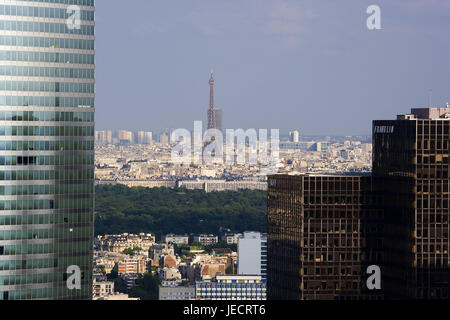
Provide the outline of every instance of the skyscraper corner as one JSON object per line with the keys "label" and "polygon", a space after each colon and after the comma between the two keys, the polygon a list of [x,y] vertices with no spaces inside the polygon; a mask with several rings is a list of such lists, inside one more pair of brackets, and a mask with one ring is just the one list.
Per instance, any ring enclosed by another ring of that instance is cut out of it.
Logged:
{"label": "skyscraper corner", "polygon": [[0,6],[0,251],[0,300],[83,300],[92,298],[92,285],[94,182],[95,34],[95,17],[94,0],[30,0],[26,1],[1,1]]}

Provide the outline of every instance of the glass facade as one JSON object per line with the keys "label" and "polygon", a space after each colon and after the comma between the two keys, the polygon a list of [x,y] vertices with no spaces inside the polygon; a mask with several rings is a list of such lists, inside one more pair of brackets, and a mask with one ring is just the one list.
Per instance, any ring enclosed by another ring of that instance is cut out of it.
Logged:
{"label": "glass facade", "polygon": [[[58,299],[63,300],[91,299],[92,289],[93,210],[94,204],[94,110],[95,90],[94,37],[95,19],[94,0],[40,0],[14,1],[0,0],[0,300]],[[81,288],[68,285],[72,277],[71,266],[80,268]],[[79,12],[80,24],[70,25],[71,17]]]}
{"label": "glass facade", "polygon": [[382,259],[378,252],[379,243],[374,235],[383,232],[382,227],[378,222],[383,219],[384,212],[380,208],[381,204],[371,191],[373,182],[371,177],[333,176],[289,176],[278,175],[269,177],[268,205],[268,284],[269,298],[273,300],[327,300],[378,299],[382,298],[381,292],[367,293],[364,272],[368,266]]}
{"label": "glass facade", "polygon": [[[371,176],[294,176],[280,175],[270,176],[268,182],[268,287],[269,299],[310,300],[349,299],[450,299],[450,259],[449,255],[450,239],[450,191],[449,187],[450,123],[450,108],[412,109],[412,114],[398,116],[397,120],[374,121],[373,136],[373,172]],[[367,268],[374,265],[381,268],[381,290],[371,290],[367,285]]]}
{"label": "glass facade", "polygon": [[405,275],[407,283],[404,290],[397,293],[398,296],[416,299],[450,299],[450,260],[449,256],[450,238],[450,210],[449,205],[450,199],[449,180],[450,130],[449,109],[414,109],[411,118],[391,121],[374,121],[374,174],[380,177],[410,177],[412,192],[411,209],[408,216],[398,216],[398,225],[407,226],[409,236],[402,242],[403,246],[397,248],[397,252],[405,256],[406,260],[403,269],[399,271]]}

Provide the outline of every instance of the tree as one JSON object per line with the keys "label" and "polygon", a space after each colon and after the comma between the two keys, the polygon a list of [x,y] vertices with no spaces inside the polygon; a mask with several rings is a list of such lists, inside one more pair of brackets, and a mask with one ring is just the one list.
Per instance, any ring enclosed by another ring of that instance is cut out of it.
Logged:
{"label": "tree", "polygon": [[125,249],[122,253],[130,256],[134,256],[137,252],[143,251],[143,249],[139,247],[135,247],[133,248],[129,248]]}
{"label": "tree", "polygon": [[136,286],[131,289],[129,295],[130,297],[139,298],[142,300],[158,300],[159,296],[159,288],[160,282],[158,278],[149,273],[145,273],[142,278],[136,280]]}
{"label": "tree", "polygon": [[110,274],[107,275],[107,279],[110,280],[114,280],[118,278],[118,263],[115,263],[115,264]]}
{"label": "tree", "polygon": [[239,232],[250,230],[262,232],[266,232],[267,193],[262,191],[243,190],[206,193],[202,190],[194,190],[159,188],[131,188],[121,185],[97,185],[96,190],[96,200],[95,231],[96,235],[125,233],[153,232],[157,238],[169,233],[184,234],[219,234],[221,229],[229,229]]}
{"label": "tree", "polygon": [[123,293],[127,293],[127,291],[128,291],[124,282],[121,278],[117,278],[113,280],[114,284],[114,291],[116,292]]}
{"label": "tree", "polygon": [[103,275],[107,275],[106,274],[105,266],[104,265],[100,265],[98,268],[101,274],[102,273]]}
{"label": "tree", "polygon": [[234,273],[234,269],[232,263],[226,270],[226,272],[225,270],[226,275],[233,275]]}

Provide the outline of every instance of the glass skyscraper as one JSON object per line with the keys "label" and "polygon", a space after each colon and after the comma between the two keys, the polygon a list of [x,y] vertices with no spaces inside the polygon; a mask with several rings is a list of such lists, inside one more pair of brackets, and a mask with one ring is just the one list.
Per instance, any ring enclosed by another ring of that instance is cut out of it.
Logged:
{"label": "glass skyscraper", "polygon": [[[373,174],[380,177],[410,178],[412,200],[404,205],[410,208],[408,216],[398,215],[398,227],[396,231],[406,228],[406,237],[394,248],[389,247],[386,249],[404,258],[404,267],[400,270],[398,262],[387,264],[387,271],[394,270],[397,275],[402,274],[405,285],[397,289],[393,286],[393,293],[401,298],[422,299],[450,299],[450,257],[449,253],[450,241],[450,191],[449,187],[450,177],[450,108],[413,108],[410,114],[399,115],[396,120],[380,120],[374,121],[374,151]],[[394,242],[390,241],[386,245],[390,245]]]}
{"label": "glass skyscraper", "polygon": [[[450,296],[450,174],[450,108],[415,108],[408,114],[399,115],[396,120],[376,120],[373,125],[373,171],[371,176],[301,175],[297,176],[283,175],[268,176],[268,297],[272,300],[384,299],[388,300],[421,299],[439,299],[448,300]],[[376,265],[380,270],[380,287],[375,290],[368,285],[368,268]]]}
{"label": "glass skyscraper", "polygon": [[92,270],[94,179],[94,19],[94,0],[36,0],[18,1],[0,0],[0,300],[47,299],[75,300],[90,299],[92,294]]}

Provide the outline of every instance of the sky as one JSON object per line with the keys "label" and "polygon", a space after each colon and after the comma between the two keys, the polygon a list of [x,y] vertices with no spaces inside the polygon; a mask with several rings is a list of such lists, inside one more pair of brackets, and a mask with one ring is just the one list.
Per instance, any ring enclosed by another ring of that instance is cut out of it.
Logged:
{"label": "sky", "polygon": [[[216,80],[216,107],[223,108],[224,128],[280,129],[282,133],[296,129],[303,135],[355,135],[370,134],[373,119],[394,119],[396,115],[409,112],[411,107],[429,107],[431,97],[433,106],[444,106],[450,99],[450,0],[184,0],[96,0],[96,112],[97,130],[110,129],[146,130],[157,133],[167,128],[193,128],[193,121],[202,120],[206,126],[206,116],[209,100],[209,76],[212,69]],[[381,30],[367,29],[367,8],[375,3],[381,9]]]}

